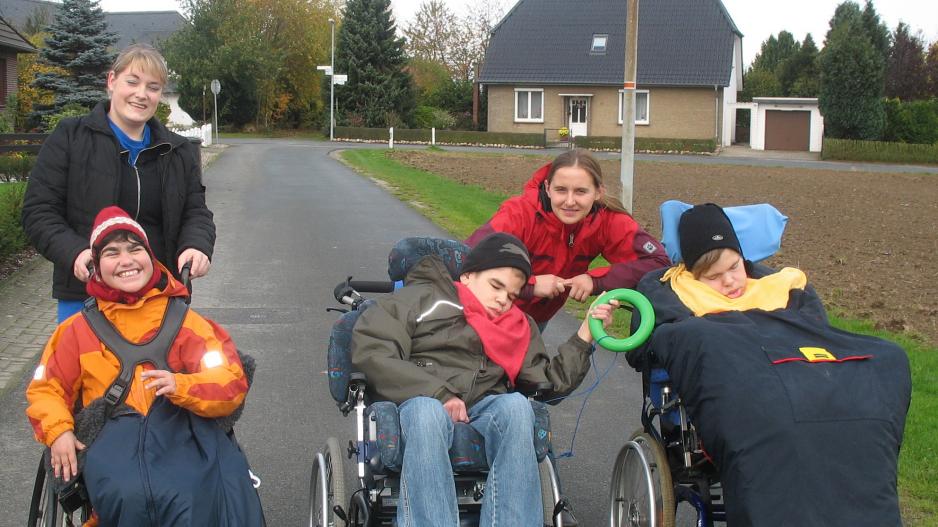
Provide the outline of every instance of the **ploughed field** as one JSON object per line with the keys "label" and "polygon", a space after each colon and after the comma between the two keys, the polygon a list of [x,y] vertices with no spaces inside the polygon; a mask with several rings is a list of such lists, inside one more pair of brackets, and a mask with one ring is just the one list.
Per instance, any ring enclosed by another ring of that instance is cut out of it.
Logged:
{"label": "ploughed field", "polygon": [[[835,313],[872,320],[878,328],[919,334],[932,344],[938,343],[938,175],[889,174],[847,171],[725,165],[704,165],[639,161],[635,165],[634,206],[636,220],[654,236],[660,236],[659,203],[672,198],[689,203],[713,202],[725,206],[769,202],[790,218],[780,251],[765,263],[773,267],[793,266],[802,268],[827,305]],[[534,155],[502,155],[413,151],[396,151],[390,154],[398,162],[465,183],[508,195],[518,194],[533,171],[551,158]],[[602,160],[602,167],[607,188],[615,196],[619,196],[619,160]]]}

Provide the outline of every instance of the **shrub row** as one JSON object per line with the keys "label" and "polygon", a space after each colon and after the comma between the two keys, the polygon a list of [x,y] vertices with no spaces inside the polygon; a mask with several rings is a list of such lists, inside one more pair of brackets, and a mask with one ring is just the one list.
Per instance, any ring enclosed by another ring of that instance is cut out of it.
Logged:
{"label": "shrub row", "polygon": [[929,145],[923,144],[850,140],[825,138],[823,142],[821,157],[826,160],[860,161],[879,162],[904,163],[938,164],[938,144]]}
{"label": "shrub row", "polygon": [[[653,138],[635,137],[635,151],[640,152],[694,153],[713,153],[717,147],[714,139],[685,139],[663,138]],[[577,147],[593,150],[621,150],[621,137],[601,136],[578,136],[573,140]]]}
{"label": "shrub row", "polygon": [[[505,133],[474,131],[436,130],[436,144],[467,145],[501,145],[527,147],[545,147],[544,135],[540,133]],[[358,141],[389,141],[389,131],[385,128],[335,127],[334,132],[336,139]],[[431,129],[401,129],[395,128],[394,133],[395,142],[429,144],[431,140]]]}
{"label": "shrub row", "polygon": [[25,249],[28,245],[28,241],[21,227],[21,213],[26,184],[24,181],[14,183],[0,183],[0,258],[5,258]]}
{"label": "shrub row", "polygon": [[36,156],[31,154],[17,153],[0,155],[0,182],[19,181],[25,181],[36,162]]}
{"label": "shrub row", "polygon": [[886,99],[884,103],[885,117],[885,126],[882,140],[889,142],[897,142],[919,144],[933,144],[938,142],[938,99],[911,101],[901,101],[897,99]]}

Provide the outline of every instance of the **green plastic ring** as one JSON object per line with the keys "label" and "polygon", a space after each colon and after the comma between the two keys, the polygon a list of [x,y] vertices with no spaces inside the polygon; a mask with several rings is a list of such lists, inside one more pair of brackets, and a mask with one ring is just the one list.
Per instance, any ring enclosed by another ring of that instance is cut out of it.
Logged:
{"label": "green plastic ring", "polygon": [[654,324],[654,310],[649,300],[640,292],[629,289],[615,289],[602,295],[596,300],[595,304],[607,303],[611,300],[618,300],[629,304],[637,309],[640,315],[641,319],[638,329],[631,335],[625,339],[613,338],[607,334],[601,320],[590,317],[588,323],[589,329],[597,344],[606,349],[613,352],[625,352],[633,350],[643,344],[651,334]]}

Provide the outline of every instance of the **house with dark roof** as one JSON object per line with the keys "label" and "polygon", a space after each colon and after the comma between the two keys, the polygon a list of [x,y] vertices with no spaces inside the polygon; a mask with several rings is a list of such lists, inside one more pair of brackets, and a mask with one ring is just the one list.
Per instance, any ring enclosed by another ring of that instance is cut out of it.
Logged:
{"label": "house with dark roof", "polygon": [[[498,132],[539,132],[567,127],[574,136],[622,136],[622,100],[624,75],[626,0],[519,0],[493,30],[478,79],[488,94],[488,130]],[[696,139],[716,139],[719,144],[730,145],[734,133],[736,93],[742,88],[742,35],[720,0],[655,0],[642,2],[639,8],[635,133],[637,137]]]}
{"label": "house with dark roof", "polygon": [[5,20],[0,16],[0,110],[5,109],[7,97],[17,91],[18,70],[17,55],[21,53],[36,53],[36,48],[23,36]]}

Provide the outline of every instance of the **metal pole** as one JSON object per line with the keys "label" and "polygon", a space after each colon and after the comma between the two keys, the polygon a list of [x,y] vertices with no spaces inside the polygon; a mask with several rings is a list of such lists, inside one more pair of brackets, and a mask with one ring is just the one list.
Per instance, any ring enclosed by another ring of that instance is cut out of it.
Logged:
{"label": "metal pole", "polygon": [[214,102],[213,107],[214,125],[215,135],[215,143],[218,144],[219,142],[218,122],[217,119],[217,94],[213,93],[213,98]]}
{"label": "metal pole", "polygon": [[638,27],[638,14],[639,0],[627,0],[627,11],[625,51],[624,74],[623,113],[620,180],[621,184],[621,200],[626,210],[632,213],[633,209],[634,150],[635,128],[635,103]]}
{"label": "metal pole", "polygon": [[330,141],[334,141],[334,102],[335,70],[335,20],[330,17],[329,22],[331,26],[331,63],[330,86]]}

